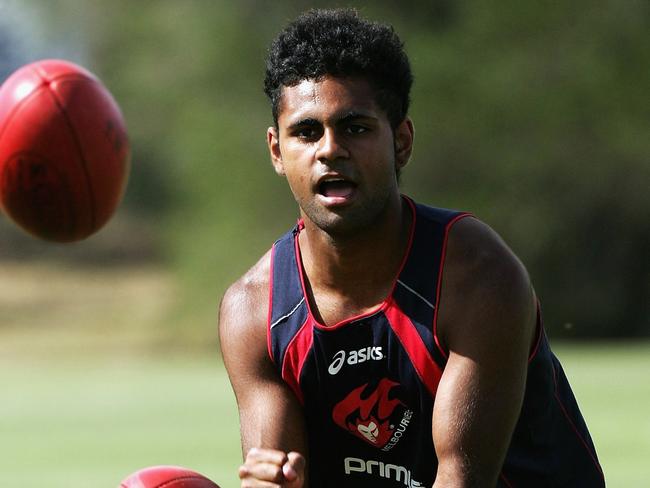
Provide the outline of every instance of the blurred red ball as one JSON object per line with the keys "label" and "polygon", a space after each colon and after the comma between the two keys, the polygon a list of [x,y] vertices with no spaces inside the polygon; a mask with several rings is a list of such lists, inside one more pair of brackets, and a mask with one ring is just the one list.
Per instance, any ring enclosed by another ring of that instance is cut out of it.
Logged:
{"label": "blurred red ball", "polygon": [[154,466],[142,469],[130,475],[120,484],[119,488],[219,488],[218,485],[202,475],[186,468],[175,466]]}
{"label": "blurred red ball", "polygon": [[42,60],[22,67],[12,74],[0,88],[0,206],[13,221],[28,232],[43,239],[60,242],[68,242],[84,239],[101,228],[112,216],[123,196],[130,167],[130,150],[124,119],[116,102],[98,78],[78,65],[63,60]]}

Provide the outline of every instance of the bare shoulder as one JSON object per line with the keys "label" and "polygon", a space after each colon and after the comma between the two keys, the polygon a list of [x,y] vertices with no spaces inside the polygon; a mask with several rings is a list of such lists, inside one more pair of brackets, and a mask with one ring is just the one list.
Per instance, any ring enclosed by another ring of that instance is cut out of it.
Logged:
{"label": "bare shoulder", "polygon": [[457,222],[450,230],[446,253],[441,296],[441,316],[439,320],[439,331],[448,345],[465,344],[473,338],[497,337],[520,337],[525,343],[532,336],[535,325],[535,299],[528,274],[523,264],[498,234],[486,224],[475,218],[465,218]]}
{"label": "bare shoulder", "polygon": [[260,344],[265,345],[266,327],[269,291],[271,250],[269,251],[250,269],[227,289],[221,302],[219,314],[219,333],[222,350],[226,361],[231,352],[239,352],[243,345],[244,350],[253,346],[253,350],[259,350]]}
{"label": "bare shoulder", "polygon": [[220,317],[225,318],[234,312],[246,310],[248,314],[259,315],[264,315],[264,321],[266,318],[265,313],[267,304],[270,276],[269,277],[270,269],[271,251],[267,251],[260,259],[260,260],[226,290],[220,306]]}
{"label": "bare shoulder", "polygon": [[528,275],[523,265],[506,243],[493,229],[483,222],[472,217],[459,220],[450,230],[446,260],[446,264],[453,267],[457,278],[464,279],[468,282],[485,281],[494,284],[500,283],[505,284],[511,283],[515,286],[523,284],[528,285]]}

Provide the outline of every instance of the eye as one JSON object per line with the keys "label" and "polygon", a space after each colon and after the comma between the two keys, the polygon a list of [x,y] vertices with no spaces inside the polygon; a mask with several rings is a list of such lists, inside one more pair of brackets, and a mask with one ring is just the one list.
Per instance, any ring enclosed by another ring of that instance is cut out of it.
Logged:
{"label": "eye", "polygon": [[362,134],[368,131],[369,129],[365,126],[358,124],[350,124],[346,129],[347,132],[355,135]]}
{"label": "eye", "polygon": [[314,140],[319,138],[320,132],[317,127],[305,126],[297,128],[293,133],[293,136],[303,140],[307,140],[309,141]]}
{"label": "eye", "polygon": [[302,138],[310,138],[314,136],[314,132],[316,132],[311,128],[305,128],[301,129],[296,132],[296,136]]}

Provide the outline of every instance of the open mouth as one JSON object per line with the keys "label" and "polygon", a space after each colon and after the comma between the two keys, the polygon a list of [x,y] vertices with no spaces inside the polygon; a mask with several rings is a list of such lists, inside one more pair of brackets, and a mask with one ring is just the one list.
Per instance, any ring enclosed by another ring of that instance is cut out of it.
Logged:
{"label": "open mouth", "polygon": [[332,179],[321,182],[318,186],[318,193],[328,198],[346,198],[351,196],[356,188],[355,184],[349,181],[341,179]]}

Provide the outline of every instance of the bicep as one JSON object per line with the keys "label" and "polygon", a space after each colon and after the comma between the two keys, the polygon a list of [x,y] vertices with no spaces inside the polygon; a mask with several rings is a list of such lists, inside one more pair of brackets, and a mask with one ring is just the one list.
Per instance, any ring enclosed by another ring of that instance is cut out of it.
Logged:
{"label": "bicep", "polygon": [[525,366],[519,358],[483,360],[475,356],[471,357],[452,352],[450,356],[438,389],[433,415],[433,439],[439,464],[437,481],[443,486],[465,486],[453,484],[452,480],[464,480],[472,487],[474,482],[479,486],[494,484],[504,459],[521,406],[526,379]]}

